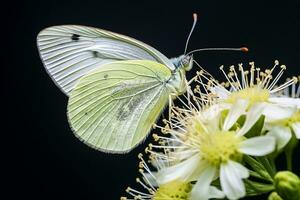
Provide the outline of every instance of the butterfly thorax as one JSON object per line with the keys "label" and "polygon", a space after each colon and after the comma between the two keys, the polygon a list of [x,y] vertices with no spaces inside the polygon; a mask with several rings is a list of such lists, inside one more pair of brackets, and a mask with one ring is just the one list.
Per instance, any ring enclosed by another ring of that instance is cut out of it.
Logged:
{"label": "butterfly thorax", "polygon": [[192,56],[182,55],[181,56],[169,59],[172,62],[175,67],[175,69],[172,73],[172,75],[170,79],[167,83],[167,85],[168,87],[175,96],[180,95],[186,92],[186,81],[185,73],[191,69],[193,64],[193,58]]}

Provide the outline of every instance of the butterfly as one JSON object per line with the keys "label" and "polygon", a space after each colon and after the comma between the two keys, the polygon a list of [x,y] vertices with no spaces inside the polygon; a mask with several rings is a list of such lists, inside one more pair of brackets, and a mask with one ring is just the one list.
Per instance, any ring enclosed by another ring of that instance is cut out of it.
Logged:
{"label": "butterfly", "polygon": [[[186,91],[187,85],[185,73],[191,69],[193,64],[193,57],[188,54],[184,54],[176,58],[169,59],[151,46],[132,38],[112,32],[96,28],[74,25],[52,26],[43,30],[37,35],[37,44],[40,56],[47,72],[59,88],[69,97],[67,109],[68,122],[74,133],[82,142],[95,149],[106,152],[115,153],[124,153],[131,150],[144,140],[164,109],[172,100]],[[196,23],[196,16],[195,14],[192,31]]]}

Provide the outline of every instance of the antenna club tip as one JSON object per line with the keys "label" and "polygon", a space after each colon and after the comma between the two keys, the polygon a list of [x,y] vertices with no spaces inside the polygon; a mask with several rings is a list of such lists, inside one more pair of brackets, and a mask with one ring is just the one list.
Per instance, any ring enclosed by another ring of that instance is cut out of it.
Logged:
{"label": "antenna club tip", "polygon": [[243,52],[247,53],[249,50],[247,47],[242,47],[239,49]]}
{"label": "antenna club tip", "polygon": [[194,21],[196,21],[198,17],[197,13],[193,13],[193,17]]}

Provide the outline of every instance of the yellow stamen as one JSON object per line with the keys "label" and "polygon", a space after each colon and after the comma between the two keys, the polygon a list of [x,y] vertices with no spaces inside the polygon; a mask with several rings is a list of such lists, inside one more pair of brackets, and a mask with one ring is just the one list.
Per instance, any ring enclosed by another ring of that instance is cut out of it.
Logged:
{"label": "yellow stamen", "polygon": [[258,86],[253,86],[255,87],[251,87],[240,90],[232,93],[226,100],[226,102],[231,103],[235,103],[237,99],[245,99],[249,101],[249,106],[253,105],[254,103],[263,102],[267,102],[269,98],[270,94],[268,90],[266,89],[259,88]]}
{"label": "yellow stamen", "polygon": [[203,138],[201,142],[200,149],[202,158],[207,161],[212,165],[219,167],[221,165],[220,164],[228,162],[230,160],[238,161],[241,159],[242,155],[238,150],[240,144],[242,140],[240,137],[236,137],[236,136],[235,132],[229,131],[216,133],[211,134],[207,134]]}
{"label": "yellow stamen", "polygon": [[167,183],[160,186],[159,187],[155,193],[153,199],[154,200],[185,200],[189,199],[189,194],[192,188],[192,184],[190,183],[186,183],[179,181],[173,181],[168,183]]}

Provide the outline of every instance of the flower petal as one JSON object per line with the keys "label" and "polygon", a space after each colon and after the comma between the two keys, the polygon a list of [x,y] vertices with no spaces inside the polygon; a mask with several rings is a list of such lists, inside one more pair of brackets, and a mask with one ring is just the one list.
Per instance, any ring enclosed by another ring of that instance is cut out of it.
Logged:
{"label": "flower petal", "polygon": [[275,147],[275,138],[270,136],[257,136],[259,137],[255,137],[248,139],[247,139],[241,143],[239,150],[241,152],[248,155],[257,156],[263,156],[268,154],[274,151]]}
{"label": "flower petal", "polygon": [[229,160],[231,167],[232,165],[232,169],[233,167],[235,171],[241,178],[248,178],[249,176],[249,170],[245,167],[239,163],[238,162],[230,161]]}
{"label": "flower petal", "polygon": [[300,139],[300,122],[296,122],[291,125],[293,130],[295,134],[297,139]]}
{"label": "flower petal", "polygon": [[232,93],[230,92],[225,88],[221,86],[214,86],[216,87],[211,87],[210,90],[213,94],[217,95],[217,97],[221,98],[219,99],[224,99],[228,98],[228,96]]}
{"label": "flower petal", "polygon": [[266,122],[270,122],[285,119],[291,117],[296,111],[296,107],[294,106],[285,106],[273,104],[268,103],[270,104],[266,104],[265,108],[264,109],[263,113],[265,116],[265,120]]}
{"label": "flower petal", "polygon": [[290,106],[297,106],[295,107],[300,108],[300,98],[296,98],[282,97],[271,97],[273,98],[269,98],[269,101],[273,103],[276,103],[281,105]]}
{"label": "flower petal", "polygon": [[159,185],[156,180],[156,172],[151,172],[151,174],[149,173],[144,173],[143,176],[144,174],[143,180],[150,185],[155,186],[153,187],[158,187]]}
{"label": "flower petal", "polygon": [[191,192],[191,200],[208,200],[210,197],[210,185],[214,177],[216,172],[216,168],[211,166],[208,166],[203,172],[198,179]]}
{"label": "flower petal", "polygon": [[200,155],[198,154],[196,154],[186,160],[175,165],[169,167],[163,168],[157,173],[157,181],[159,184],[163,184],[177,179],[180,179],[184,181],[191,181],[193,180],[190,180],[191,176],[200,165]]}
{"label": "flower petal", "polygon": [[242,128],[238,131],[237,135],[240,136],[246,134],[252,127],[257,121],[261,116],[263,112],[264,108],[266,104],[264,103],[257,103],[259,104],[254,104],[249,110],[247,113],[245,122]]}
{"label": "flower petal", "polygon": [[244,114],[245,111],[248,105],[248,101],[243,99],[238,99],[232,106],[224,122],[223,126],[223,130],[227,130],[231,128],[241,115]]}
{"label": "flower petal", "polygon": [[274,126],[267,134],[267,136],[271,136],[275,138],[277,146],[277,150],[279,150],[283,148],[290,140],[292,136],[290,129],[290,128],[282,126]]}
{"label": "flower petal", "polygon": [[246,194],[245,188],[242,179],[236,171],[236,170],[235,166],[232,165],[233,161],[229,161],[228,163],[224,164],[221,165],[220,172],[220,178],[221,186],[223,191],[227,197],[229,199],[233,200],[238,199],[245,196]]}
{"label": "flower petal", "polygon": [[210,186],[209,189],[209,196],[211,200],[211,198],[214,199],[221,199],[225,198],[225,194],[220,190],[217,188],[213,186]]}
{"label": "flower petal", "polygon": [[227,110],[228,109],[232,106],[231,104],[223,103],[219,103],[212,105],[207,108],[203,109],[202,111],[197,113],[197,118],[204,124],[203,128],[204,128],[206,132],[214,132],[219,130],[219,119],[221,115],[220,114],[223,110]]}

